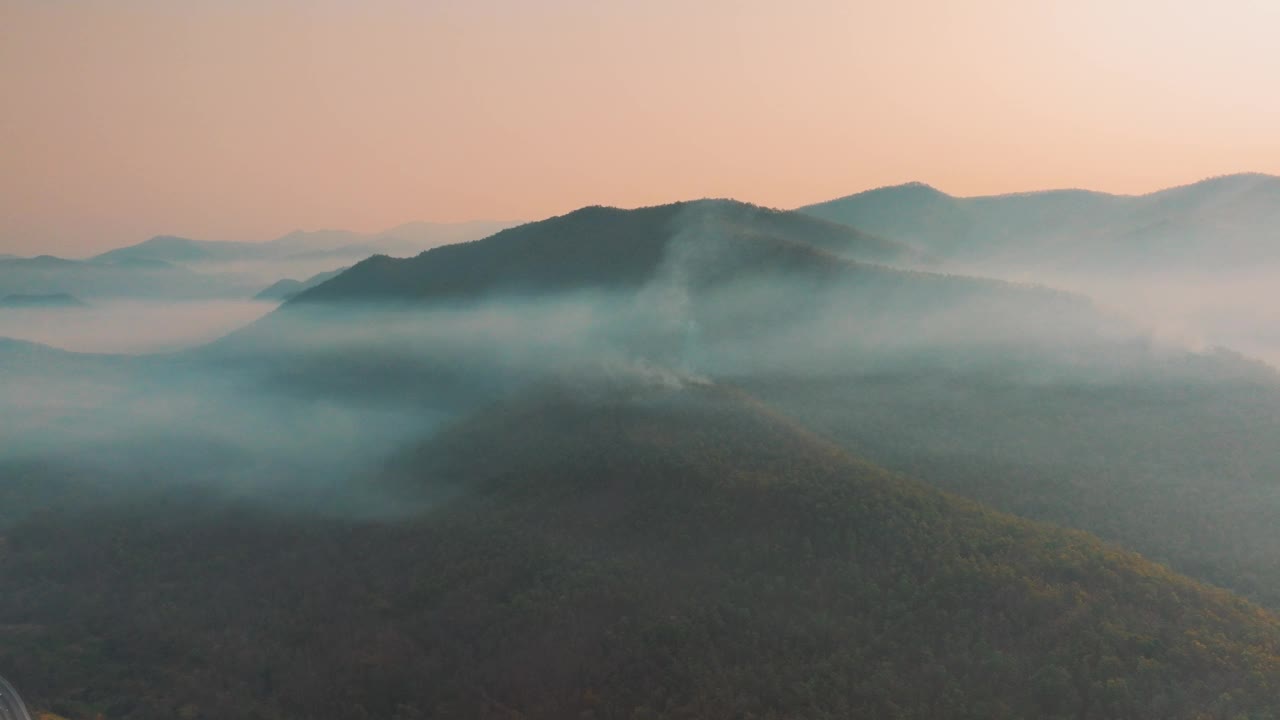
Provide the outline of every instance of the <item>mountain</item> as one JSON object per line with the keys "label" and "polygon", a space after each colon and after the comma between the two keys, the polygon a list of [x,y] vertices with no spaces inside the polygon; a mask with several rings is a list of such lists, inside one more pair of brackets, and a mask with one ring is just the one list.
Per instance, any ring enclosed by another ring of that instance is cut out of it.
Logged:
{"label": "mountain", "polygon": [[1079,190],[1064,190],[966,198],[953,197],[920,183],[878,189],[802,208],[802,212],[917,245],[950,260],[1048,265],[1064,270],[1203,269],[1247,268],[1256,263],[1273,263],[1280,219],[1280,178],[1256,173],[1214,178],[1190,185],[1139,196],[1122,196]]}
{"label": "mountain", "polygon": [[1280,628],[1274,615],[1082,535],[1013,519],[870,466],[731,391],[704,385],[670,388],[617,384],[533,391],[463,419],[403,456],[384,479],[418,498],[414,516],[373,522],[300,517],[191,498],[158,497],[80,514],[46,512],[7,531],[0,571],[13,591],[0,595],[0,617],[20,620],[0,627],[0,660],[33,705],[71,716],[158,717],[664,717],[1143,718],[1264,717],[1275,708],[1275,678],[1280,676]]}
{"label": "mountain", "polygon": [[[297,297],[264,319],[208,349],[213,356],[258,360],[268,376],[307,392],[336,393],[362,400],[405,401],[450,411],[469,408],[547,376],[574,376],[601,367],[662,373],[675,371],[738,384],[863,457],[1002,510],[1091,532],[1192,575],[1280,609],[1280,502],[1270,478],[1279,477],[1280,380],[1271,369],[1226,351],[1194,352],[1164,342],[1076,296],[996,281],[902,270],[850,260],[806,241],[807,222],[779,228],[797,216],[735,205],[696,203],[630,211],[592,208],[408,259],[373,258]],[[759,217],[770,218],[770,232],[752,224]]]}
{"label": "mountain", "polygon": [[[1277,606],[1275,458],[1280,380],[1242,357],[1166,346],[1074,295],[1010,283],[888,266],[928,264],[926,252],[819,219],[727,201],[701,201],[633,210],[593,207],[404,259],[373,257],[303,293],[252,325],[208,347],[163,358],[113,359],[119,366],[90,373],[101,360],[0,342],[0,392],[26,432],[0,461],[0,621],[0,665],[38,705],[72,717],[1046,717],[1264,717],[1274,710],[1280,633],[1275,616],[1207,580]],[[1034,518],[1095,531],[1127,549],[988,509],[974,499]],[[1132,554],[1139,548],[1196,580]]]}
{"label": "mountain", "polygon": [[1153,363],[1124,375],[1050,373],[1036,381],[968,370],[922,372],[906,368],[870,374],[757,378],[746,386],[775,407],[870,460],[1009,513],[1088,531],[1202,580],[1237,591],[1272,608],[1280,608],[1280,536],[1276,478],[1280,476],[1280,454],[1273,439],[1280,433],[1280,382],[1270,368],[1226,353],[1179,360],[1174,368]]}
{"label": "mountain", "polygon": [[399,256],[414,255],[433,247],[479,239],[516,225],[512,222],[494,221],[472,221],[455,223],[410,222],[371,235],[338,230],[296,231],[267,243],[280,252],[300,255],[320,253],[339,255],[357,255],[361,258],[376,254]]}
{"label": "mountain", "polygon": [[[83,261],[46,256],[31,258],[0,257],[0,295],[36,295],[65,293],[85,298],[123,298],[145,300],[241,299],[263,291],[265,285],[289,273],[324,278],[333,269],[383,252],[407,256],[441,244],[477,239],[508,226],[512,223],[479,221],[460,223],[410,223],[381,233],[364,234],[338,230],[297,231],[268,242],[260,243],[198,240],[173,236],[158,236],[131,246],[111,250]],[[273,300],[309,287],[311,280],[295,285],[288,283],[270,292]]]}
{"label": "mountain", "polygon": [[[713,374],[784,371],[798,363],[808,372],[892,363],[970,362],[979,356],[1001,361],[1031,352],[1056,361],[1092,351],[1105,333],[1125,332],[1079,297],[1041,288],[892,268],[862,259],[918,262],[922,256],[911,248],[800,215],[726,201],[699,201],[632,210],[595,207],[504,231],[482,240],[437,248],[410,259],[375,256],[288,301],[279,310],[200,351],[223,362],[257,363],[277,380],[305,384],[308,392],[351,391],[366,398],[384,391],[396,399],[408,393],[424,403],[474,392],[488,394],[572,367],[637,361]],[[933,353],[941,341],[952,354]]]}
{"label": "mountain", "polygon": [[170,236],[156,236],[137,244],[108,251],[92,258],[100,262],[159,261],[170,263],[185,264],[240,259],[247,255],[256,258],[260,252],[260,247],[252,243],[194,240],[189,238]]}
{"label": "mountain", "polygon": [[278,301],[283,302],[302,292],[330,279],[345,271],[348,268],[340,268],[336,270],[320,273],[301,281],[287,278],[277,281],[254,296],[254,300]]}
{"label": "mountain", "polygon": [[68,308],[85,307],[86,303],[71,295],[64,293],[54,293],[52,294],[16,294],[0,297],[0,308]]}
{"label": "mountain", "polygon": [[[502,295],[538,294],[597,289],[634,289],[657,275],[665,262],[696,240],[695,252],[707,255],[710,262],[757,263],[779,261],[789,264],[821,264],[823,256],[892,263],[918,262],[922,255],[905,245],[797,214],[776,211],[727,200],[706,200],[630,210],[590,206],[569,214],[503,231],[481,241],[440,247],[403,261],[377,256],[296,299],[300,302],[352,299],[375,300],[410,300],[478,297],[492,292]],[[742,269],[736,266],[717,269],[723,274]],[[765,255],[744,259],[747,249]]]}
{"label": "mountain", "polygon": [[90,260],[75,260],[46,256],[0,260],[0,295],[53,295],[64,294],[87,299],[106,298],[191,299],[248,295],[252,287],[247,278],[231,274],[204,274],[157,259],[121,256]]}
{"label": "mountain", "polygon": [[480,238],[512,225],[504,222],[474,221],[459,223],[411,223],[378,233],[368,234],[342,230],[296,231],[263,243],[199,240],[169,236],[158,236],[134,245],[112,250],[96,256],[95,260],[113,262],[147,260],[186,265],[225,262],[256,262],[297,260],[340,259],[360,259],[377,254],[405,255],[418,253],[430,247]]}

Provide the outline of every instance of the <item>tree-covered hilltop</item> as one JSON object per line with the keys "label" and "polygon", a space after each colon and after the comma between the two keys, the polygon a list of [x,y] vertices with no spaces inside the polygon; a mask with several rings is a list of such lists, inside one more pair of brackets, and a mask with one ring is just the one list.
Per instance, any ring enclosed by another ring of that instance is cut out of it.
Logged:
{"label": "tree-covered hilltop", "polygon": [[457,423],[400,458],[382,479],[432,501],[420,515],[381,522],[326,520],[229,504],[163,497],[87,515],[41,514],[5,531],[0,573],[15,591],[0,595],[0,660],[33,703],[71,717],[146,718],[174,717],[811,718],[1127,718],[1274,717],[1280,672],[1280,622],[1251,604],[1081,535],[1004,516],[864,463],[741,396],[708,386],[659,389],[626,386],[546,390],[501,403]]}
{"label": "tree-covered hilltop", "polygon": [[[627,291],[651,280],[686,240],[697,243],[700,252],[722,241],[736,250],[719,258],[741,269],[755,260],[807,262],[797,247],[859,261],[905,263],[921,260],[922,255],[907,245],[873,236],[845,226],[796,213],[771,210],[730,200],[702,200],[630,210],[589,206],[568,214],[505,230],[482,240],[436,248],[409,259],[374,257],[295,298],[295,302],[473,300],[489,295],[522,296],[589,290]],[[758,254],[745,258],[739,249],[751,248]]]}

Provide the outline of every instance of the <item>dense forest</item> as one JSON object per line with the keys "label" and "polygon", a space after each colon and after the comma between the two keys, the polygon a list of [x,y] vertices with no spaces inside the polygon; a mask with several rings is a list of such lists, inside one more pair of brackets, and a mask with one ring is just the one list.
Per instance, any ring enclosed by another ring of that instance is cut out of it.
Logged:
{"label": "dense forest", "polygon": [[560,388],[534,392],[460,421],[391,465],[381,482],[408,485],[439,499],[421,514],[393,521],[325,521],[195,497],[166,495],[92,514],[41,513],[6,530],[0,552],[0,574],[12,590],[0,596],[0,659],[34,704],[71,717],[151,718],[290,717],[687,717],[1114,718],[1273,717],[1280,666],[1280,622],[1260,608],[1076,533],[1046,528],[987,510],[864,463],[735,393],[708,387],[673,389],[609,387],[587,396]]}

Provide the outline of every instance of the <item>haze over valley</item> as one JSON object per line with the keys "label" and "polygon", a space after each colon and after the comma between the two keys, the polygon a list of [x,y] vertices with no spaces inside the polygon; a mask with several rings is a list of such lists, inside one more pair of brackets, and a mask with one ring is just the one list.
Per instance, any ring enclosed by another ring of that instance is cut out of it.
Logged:
{"label": "haze over valley", "polygon": [[[1017,525],[1040,540],[1019,542],[989,559],[1073,593],[1104,592],[1090,601],[1124,627],[1162,633],[1194,620],[1128,615],[1139,587],[1173,582],[1211,605],[1230,597],[1250,643],[1280,642],[1267,607],[1279,607],[1280,496],[1271,480],[1280,472],[1280,375],[1248,355],[1194,346],[1141,321],[1142,313],[1045,286],[960,274],[936,244],[728,200],[704,200],[632,210],[592,207],[399,259],[379,254],[291,291],[279,308],[265,301],[99,300],[90,306],[8,309],[9,328],[47,342],[3,341],[4,485],[9,578],[37,571],[31,551],[69,569],[95,535],[132,519],[120,550],[139,557],[128,595],[93,601],[85,582],[124,582],[111,558],[92,577],[74,573],[9,599],[3,611],[26,622],[0,658],[20,665],[69,640],[51,607],[109,645],[128,642],[145,685],[121,696],[122,676],[71,697],[59,653],[27,668],[26,685],[63,713],[114,707],[121,716],[159,716],[178,698],[223,712],[319,701],[377,707],[393,695],[419,707],[439,707],[451,683],[384,692],[353,684],[358,700],[301,700],[310,677],[293,677],[286,650],[269,639],[261,660],[216,650],[213,662],[285,673],[285,692],[249,680],[238,699],[209,696],[193,684],[196,668],[170,664],[124,635],[200,623],[207,603],[188,596],[165,618],[98,627],[93,612],[140,614],[152,572],[182,572],[197,584],[204,552],[255,552],[239,573],[279,572],[304,585],[322,578],[222,533],[294,548],[306,536],[341,578],[357,558],[323,537],[353,532],[375,545],[407,533],[437,534],[469,515],[490,532],[550,545],[501,573],[579,564],[524,524],[545,513],[562,519],[595,560],[635,574],[626,613],[652,613],[643,567],[682,545],[651,544],[650,533],[710,532],[699,514],[748,488],[775,494],[852,493],[829,510],[867,502],[865,492],[924,498],[960,535],[1015,532],[1006,516],[976,514],[960,497],[1050,525]],[[964,680],[958,665],[939,671],[974,688],[965,703],[1075,711],[1131,671],[1120,654],[1101,680],[1034,624],[1002,628],[1029,672],[1049,662],[1087,685],[1050,693],[1010,667]],[[1239,668],[1204,684],[1169,684],[1157,673],[1107,708],[1266,708],[1268,685],[1233,685]],[[554,715],[582,705],[564,692],[590,676],[566,655],[543,697],[501,678],[519,652],[558,653],[544,639],[477,665],[511,701]],[[1039,543],[1069,542],[1055,526],[1089,530],[1115,549],[1072,535],[1100,569],[1040,570]],[[830,512],[796,509],[778,535],[861,565],[883,552],[837,550],[850,539],[792,531]],[[829,686],[831,697],[870,692],[853,707],[881,709],[913,701],[921,688],[900,678],[860,691]],[[432,617],[400,604],[405,596],[380,575],[372,589],[395,621],[431,634]],[[729,680],[723,691],[686,691],[676,702],[738,707],[745,688]],[[713,611],[720,591],[702,582],[687,576],[690,619]],[[1184,650],[1170,635],[1164,650],[1136,655],[1178,678]],[[597,679],[617,693],[647,692],[646,672]],[[581,587],[588,607],[621,590],[601,578]],[[372,639],[352,637],[350,649],[313,638],[328,663]],[[655,489],[650,472],[713,484]],[[477,578],[441,587],[449,596],[487,592]],[[255,618],[246,597],[222,596],[223,611]],[[702,664],[724,649],[718,641],[683,650]],[[743,519],[720,519],[714,542],[730,542]],[[442,546],[427,576],[464,560]],[[428,662],[407,646],[385,656],[399,663]],[[184,553],[161,558],[145,548],[160,538]],[[737,560],[706,558],[724,573],[748,572]],[[900,537],[935,559],[938,541]],[[888,527],[865,539],[878,546],[902,531]],[[442,648],[473,642],[464,634],[437,638]],[[689,667],[680,682],[706,683],[704,670]],[[888,523],[878,500],[858,511]],[[189,640],[196,648],[222,642],[206,632]],[[924,609],[896,605],[914,627]],[[854,616],[884,605],[851,599]],[[508,613],[495,605],[462,625]],[[625,633],[610,612],[592,621]],[[517,562],[493,547],[485,563]],[[855,639],[857,624],[828,630]],[[796,656],[788,672],[814,672]],[[750,599],[766,616],[774,599]],[[745,703],[778,702],[768,690]],[[910,573],[914,560],[883,567]],[[62,527],[56,539],[35,525]]]}
{"label": "haze over valley", "polygon": [[855,3],[401,3],[13,2],[0,9],[0,81],[9,111],[0,128],[0,444],[0,720],[619,719],[1277,720],[1280,712],[1280,154],[1273,42],[1280,15],[1267,3]]}

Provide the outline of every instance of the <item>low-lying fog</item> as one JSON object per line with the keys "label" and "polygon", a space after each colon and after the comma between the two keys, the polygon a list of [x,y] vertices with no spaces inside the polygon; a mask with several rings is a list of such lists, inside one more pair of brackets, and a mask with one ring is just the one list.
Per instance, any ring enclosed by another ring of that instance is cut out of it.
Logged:
{"label": "low-lying fog", "polygon": [[278,303],[242,300],[180,301],[96,300],[86,307],[52,308],[0,308],[0,336],[37,343],[73,352],[136,354],[168,352],[194,347],[211,341],[248,324],[275,309]]}
{"label": "low-lying fog", "polygon": [[1198,350],[1225,347],[1280,368],[1280,267],[1263,267],[1232,272],[1179,273],[1068,274],[1036,269],[979,266],[963,268],[969,272],[1051,286],[1087,295],[1103,307],[1132,318],[1166,341]]}
{"label": "low-lying fog", "polygon": [[[679,383],[706,379],[750,382],[751,377],[834,378],[888,372],[988,372],[1005,382],[1114,381],[1147,375],[1165,359],[1176,366],[1185,343],[1225,345],[1276,359],[1280,357],[1268,287],[1261,276],[1246,284],[1235,277],[1216,286],[1144,283],[1003,273],[1008,278],[1088,291],[1115,313],[1098,312],[1082,298],[999,283],[836,263],[784,273],[767,264],[722,277],[726,259],[708,250],[701,232],[668,248],[668,259],[645,287],[441,304],[433,307],[303,304],[270,318],[275,303],[240,301],[182,302],[96,301],[88,308],[1,310],[0,335],[78,352],[127,354],[131,357],[89,358],[0,342],[0,469],[34,463],[75,478],[207,481],[206,485],[293,503],[317,487],[346,488],[338,503],[371,508],[382,500],[367,491],[398,455],[451,415],[543,377],[585,388],[597,382]],[[1151,321],[1156,333],[1117,319],[1119,315]]]}

